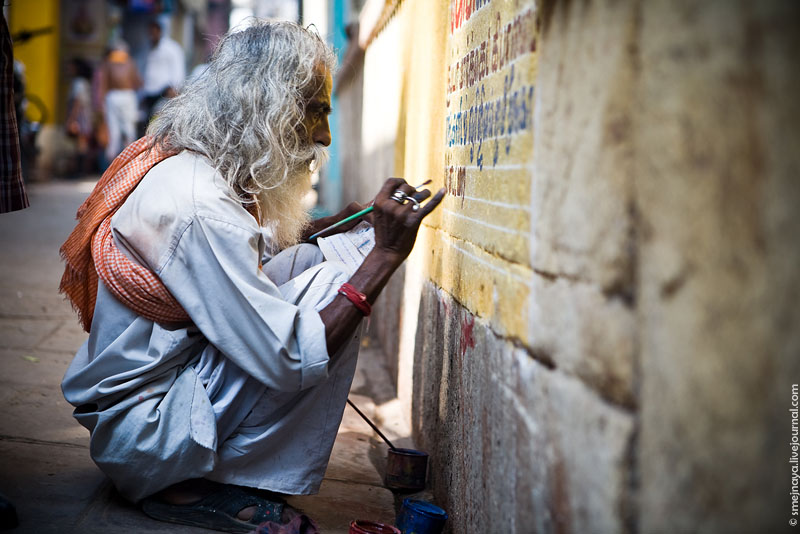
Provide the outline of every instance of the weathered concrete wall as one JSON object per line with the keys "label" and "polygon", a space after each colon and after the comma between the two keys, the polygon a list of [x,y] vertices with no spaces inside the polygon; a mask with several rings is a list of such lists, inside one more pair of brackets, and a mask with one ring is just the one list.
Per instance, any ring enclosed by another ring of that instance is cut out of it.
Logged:
{"label": "weathered concrete wall", "polygon": [[[776,532],[790,529],[790,385],[800,382],[800,267],[800,154],[800,68],[800,4],[789,2],[708,2],[452,0],[448,3],[405,0],[365,52],[363,128],[393,125],[394,164],[381,176],[371,154],[388,163],[386,153],[365,151],[360,182],[372,195],[388,173],[449,188],[450,195],[425,225],[403,272],[386,290],[375,325],[397,370],[398,394],[406,404],[418,444],[432,453],[431,483],[438,503],[448,509],[450,532]],[[385,92],[387,64],[400,73],[399,88]],[[382,115],[366,95],[383,93],[382,107],[395,107]]]}
{"label": "weathered concrete wall", "polygon": [[633,419],[627,411],[605,402],[578,378],[537,362],[526,349],[496,335],[488,325],[465,309],[447,293],[428,282],[424,288],[417,348],[426,358],[418,358],[415,371],[414,420],[418,446],[431,453],[431,481],[439,503],[450,512],[451,532],[521,533],[536,532],[622,532]]}
{"label": "weathered concrete wall", "polygon": [[668,4],[642,2],[638,46],[638,74],[634,139],[639,272],[637,308],[641,364],[639,474],[642,531],[651,532],[699,531],[712,532],[778,532],[789,528],[789,414],[790,384],[800,382],[800,318],[796,304],[800,295],[800,181],[800,123],[798,51],[800,47],[800,5],[792,2],[681,2]]}
{"label": "weathered concrete wall", "polygon": [[339,121],[337,134],[340,138],[340,151],[341,175],[347,177],[342,183],[342,198],[347,202],[354,200],[362,202],[370,200],[364,196],[364,191],[368,190],[371,181],[365,183],[365,178],[361,173],[363,164],[361,151],[362,141],[363,80],[364,58],[362,49],[356,43],[348,49],[335,81],[335,89],[339,110]]}

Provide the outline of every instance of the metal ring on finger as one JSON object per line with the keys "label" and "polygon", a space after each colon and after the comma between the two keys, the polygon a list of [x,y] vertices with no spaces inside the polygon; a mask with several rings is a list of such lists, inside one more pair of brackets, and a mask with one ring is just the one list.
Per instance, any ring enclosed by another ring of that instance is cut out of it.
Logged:
{"label": "metal ring on finger", "polygon": [[420,209],[420,205],[418,201],[412,196],[408,196],[407,199],[413,202],[412,211],[417,211]]}
{"label": "metal ring on finger", "polygon": [[406,199],[410,197],[406,194],[406,193],[399,189],[398,189],[393,192],[393,193],[390,198],[401,204],[404,204]]}

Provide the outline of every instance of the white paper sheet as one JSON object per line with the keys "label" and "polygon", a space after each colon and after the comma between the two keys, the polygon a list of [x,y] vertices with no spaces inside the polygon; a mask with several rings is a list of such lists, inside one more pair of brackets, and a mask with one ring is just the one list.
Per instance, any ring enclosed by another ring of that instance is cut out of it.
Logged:
{"label": "white paper sheet", "polygon": [[345,265],[350,275],[354,273],[375,245],[374,229],[369,223],[363,221],[347,232],[317,239],[317,243],[326,260],[340,261]]}

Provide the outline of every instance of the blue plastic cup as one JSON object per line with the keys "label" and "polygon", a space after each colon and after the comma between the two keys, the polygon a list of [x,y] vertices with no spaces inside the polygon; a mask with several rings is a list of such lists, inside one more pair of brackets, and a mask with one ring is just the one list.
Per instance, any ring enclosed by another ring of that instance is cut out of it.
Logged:
{"label": "blue plastic cup", "polygon": [[397,526],[400,530],[402,534],[440,534],[444,527],[448,515],[445,510],[426,501],[405,498],[397,522]]}

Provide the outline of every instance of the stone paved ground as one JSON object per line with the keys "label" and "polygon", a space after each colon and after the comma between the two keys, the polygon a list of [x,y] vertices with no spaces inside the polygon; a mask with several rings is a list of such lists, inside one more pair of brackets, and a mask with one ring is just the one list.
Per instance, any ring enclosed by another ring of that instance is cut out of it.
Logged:
{"label": "stone paved ground", "polygon": [[[13,533],[104,533],[113,532],[184,533],[207,532],[202,529],[159,523],[146,517],[136,507],[122,500],[88,456],[88,433],[71,418],[71,408],[62,397],[59,384],[73,354],[86,337],[69,306],[57,292],[62,269],[57,249],[72,229],[76,208],[92,189],[93,181],[34,184],[28,188],[32,208],[0,216],[0,389],[0,491],[15,504],[21,525]],[[387,447],[351,409],[347,408],[320,494],[289,501],[317,520],[324,533],[345,533],[351,519],[362,518],[394,523],[396,498],[381,483]],[[376,358],[377,350],[368,347],[362,350],[351,398],[364,411],[381,419],[386,434],[401,446],[412,446],[395,405],[387,395],[388,377]]]}

